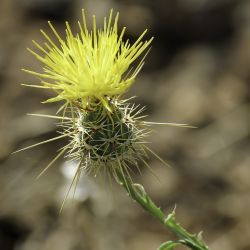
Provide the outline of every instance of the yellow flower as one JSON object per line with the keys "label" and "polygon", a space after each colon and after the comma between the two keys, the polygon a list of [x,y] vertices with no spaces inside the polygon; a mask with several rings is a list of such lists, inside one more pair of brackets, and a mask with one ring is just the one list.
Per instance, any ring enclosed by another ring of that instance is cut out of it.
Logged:
{"label": "yellow flower", "polygon": [[124,180],[129,177],[134,168],[139,169],[139,161],[150,167],[145,160],[149,153],[159,159],[162,163],[167,164],[159,156],[146,146],[146,137],[152,131],[148,128],[152,125],[168,125],[184,127],[189,127],[185,124],[158,123],[142,121],[145,116],[141,114],[145,109],[127,102],[130,99],[122,100],[121,95],[125,93],[134,81],[143,64],[146,53],[137,65],[133,71],[129,69],[131,65],[149,46],[153,38],[148,41],[142,42],[146,29],[132,45],[127,41],[123,43],[124,27],[118,36],[118,12],[113,21],[111,9],[108,22],[105,17],[103,29],[96,28],[95,16],[93,16],[93,31],[88,32],[84,11],[82,12],[83,24],[78,23],[80,32],[74,36],[69,25],[66,21],[66,38],[64,42],[50,22],[49,25],[58,41],[54,42],[42,29],[41,31],[47,41],[41,45],[34,41],[35,46],[40,50],[41,55],[30,49],[28,50],[45,65],[42,73],[26,70],[25,71],[43,79],[39,85],[26,85],[31,87],[51,89],[58,95],[44,102],[66,101],[60,110],[65,109],[62,116],[55,115],[31,114],[36,116],[56,119],[61,122],[57,125],[60,127],[59,136],[25,147],[14,152],[15,153],[57,140],[68,137],[68,143],[58,150],[58,154],[54,157],[38,176],[38,178],[60,158],[64,156],[70,160],[77,162],[75,175],[64,200],[63,205],[73,186],[77,185],[82,171],[96,175],[102,170],[113,176],[118,182],[122,174]]}
{"label": "yellow flower", "polygon": [[33,42],[42,55],[30,49],[28,49],[34,56],[44,64],[43,73],[40,73],[25,69],[25,71],[43,79],[39,85],[27,85],[32,87],[47,88],[56,92],[57,96],[49,99],[46,102],[66,101],[66,105],[80,102],[83,108],[85,108],[94,103],[100,101],[105,108],[109,109],[108,101],[110,98],[119,96],[125,93],[134,81],[138,73],[144,64],[143,59],[140,61],[132,72],[128,71],[131,65],[145,50],[150,44],[153,38],[148,41],[141,41],[147,31],[146,29],[135,42],[131,45],[129,41],[122,41],[125,30],[125,26],[118,35],[118,19],[119,13],[117,13],[113,21],[113,12],[111,9],[108,21],[104,17],[104,24],[103,29],[97,29],[95,16],[93,16],[93,31],[90,32],[87,27],[84,11],[82,11],[83,23],[78,22],[79,28],[79,32],[75,36],[72,32],[68,22],[66,22],[66,37],[65,42],[60,36],[49,21],[49,25],[60,44],[59,47],[42,29],[41,32],[47,40],[42,46],[35,41]]}

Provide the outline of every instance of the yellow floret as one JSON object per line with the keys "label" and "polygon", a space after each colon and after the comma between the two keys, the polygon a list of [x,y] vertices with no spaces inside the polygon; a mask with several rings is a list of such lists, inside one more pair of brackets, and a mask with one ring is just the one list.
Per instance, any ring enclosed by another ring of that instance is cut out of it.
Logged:
{"label": "yellow floret", "polygon": [[60,44],[58,47],[53,40],[42,30],[41,31],[47,41],[41,46],[36,41],[32,41],[42,54],[41,55],[30,49],[28,49],[34,56],[44,64],[43,73],[39,73],[27,69],[23,70],[44,79],[41,85],[27,85],[33,87],[53,89],[58,95],[49,99],[45,102],[53,102],[65,100],[67,104],[76,102],[80,102],[85,107],[94,102],[99,101],[108,109],[108,100],[113,97],[121,95],[126,92],[133,82],[144,63],[143,58],[132,72],[125,74],[129,69],[130,65],[141,55],[150,44],[153,38],[148,41],[141,41],[147,31],[145,30],[132,46],[127,39],[126,43],[122,40],[125,30],[125,26],[119,35],[117,25],[119,13],[117,13],[113,22],[113,12],[111,9],[108,21],[104,17],[104,24],[103,29],[97,29],[95,16],[93,16],[93,30],[90,32],[87,27],[84,11],[82,11],[83,23],[78,22],[79,28],[79,32],[74,36],[67,21],[66,24],[66,37],[64,41],[49,21],[49,25]]}

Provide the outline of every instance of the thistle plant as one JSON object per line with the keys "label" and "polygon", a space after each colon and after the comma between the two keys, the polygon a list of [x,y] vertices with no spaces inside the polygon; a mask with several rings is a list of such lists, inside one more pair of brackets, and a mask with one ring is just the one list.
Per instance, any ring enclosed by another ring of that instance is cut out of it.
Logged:
{"label": "thistle plant", "polygon": [[[95,175],[105,172],[114,178],[141,207],[157,219],[179,238],[175,241],[166,241],[157,250],[167,250],[172,249],[181,244],[196,250],[207,250],[208,248],[202,240],[201,235],[190,234],[175,220],[174,211],[167,216],[155,204],[145,191],[142,185],[134,183],[131,174],[142,163],[149,167],[146,161],[149,153],[165,164],[163,160],[146,145],[146,137],[151,132],[150,127],[157,124],[184,127],[190,127],[186,124],[158,123],[145,121],[143,113],[144,107],[132,103],[132,98],[126,100],[123,96],[134,82],[137,75],[141,69],[153,38],[143,41],[147,31],[146,29],[132,45],[129,40],[123,41],[125,27],[118,34],[118,12],[114,18],[112,9],[108,19],[104,18],[103,28],[97,29],[95,16],[93,16],[92,32],[88,29],[84,11],[82,13],[82,22],[78,22],[79,32],[74,35],[69,25],[66,21],[66,35],[65,40],[60,36],[52,24],[48,22],[55,38],[51,38],[44,30],[40,30],[46,41],[42,45],[33,40],[36,50],[27,49],[45,66],[41,73],[27,69],[23,70],[37,77],[40,81],[35,84],[23,84],[30,87],[51,90],[55,95],[43,103],[61,102],[62,104],[56,115],[32,114],[37,116],[41,116],[59,120],[60,134],[55,137],[16,151],[17,152],[43,144],[64,138],[68,138],[68,143],[60,149],[58,153],[39,175],[38,178],[62,156],[77,162],[76,172],[63,202],[62,207],[71,190],[76,188],[82,172],[89,173]],[[136,63],[139,57],[142,58]]]}

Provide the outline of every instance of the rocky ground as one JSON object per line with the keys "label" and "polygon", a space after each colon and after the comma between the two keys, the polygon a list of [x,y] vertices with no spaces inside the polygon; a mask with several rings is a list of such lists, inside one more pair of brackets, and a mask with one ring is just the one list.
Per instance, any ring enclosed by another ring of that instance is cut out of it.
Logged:
{"label": "rocky ground", "polygon": [[85,8],[88,14],[95,13],[100,19],[109,12],[110,7],[120,11],[120,24],[127,27],[127,36],[132,40],[147,27],[150,35],[155,37],[144,68],[128,95],[137,95],[136,102],[147,106],[150,121],[187,123],[195,125],[198,129],[185,129],[161,126],[153,128],[157,132],[150,137],[152,149],[173,166],[167,169],[155,158],[150,159],[149,163],[158,179],[147,168],[142,166],[142,174],[133,176],[137,181],[143,184],[155,201],[168,213],[177,205],[176,215],[181,224],[193,232],[204,231],[203,238],[213,250],[249,250],[250,224],[250,145],[249,141],[250,61],[250,0],[219,0],[215,1],[203,0],[158,0],[154,1],[94,0],[1,0],[0,5],[0,195],[0,250],[126,250],[156,250],[162,241],[175,238],[133,202],[116,183],[107,183],[105,179],[83,176],[79,184],[75,200],[68,202],[62,214],[58,213],[62,200],[72,177],[72,166],[61,160],[40,179],[35,181],[37,175],[50,160],[63,142],[52,143],[17,154],[10,155],[15,149],[55,136],[57,128],[52,120],[27,116],[26,113],[41,113],[54,114],[58,106],[39,103],[51,94],[20,86],[21,83],[31,83],[37,80],[19,70],[26,67],[38,70],[41,65],[27,52],[26,47],[32,47],[32,39],[41,41],[40,27],[48,31],[47,20],[51,20],[62,34],[64,30],[64,20],[69,20],[72,24],[80,18],[81,8]]}

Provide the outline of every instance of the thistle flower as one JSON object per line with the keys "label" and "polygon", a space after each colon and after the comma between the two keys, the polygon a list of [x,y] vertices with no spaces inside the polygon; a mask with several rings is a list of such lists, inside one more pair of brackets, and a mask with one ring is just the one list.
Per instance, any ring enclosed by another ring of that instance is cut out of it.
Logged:
{"label": "thistle flower", "polygon": [[73,36],[69,23],[66,21],[66,37],[65,42],[61,37],[49,21],[49,25],[60,45],[58,46],[42,29],[41,32],[47,41],[43,45],[39,45],[35,40],[34,44],[43,55],[30,49],[28,49],[35,57],[45,65],[42,73],[35,72],[30,70],[23,70],[43,79],[40,85],[28,85],[34,87],[52,89],[57,95],[45,102],[54,102],[64,100],[67,105],[80,102],[81,107],[87,108],[99,100],[105,108],[109,109],[109,99],[124,94],[134,81],[144,63],[142,59],[135,69],[127,73],[131,65],[149,46],[153,38],[148,41],[141,41],[147,31],[146,29],[135,42],[131,45],[129,41],[124,42],[123,38],[126,27],[124,27],[119,35],[118,32],[118,21],[119,13],[117,13],[113,22],[113,12],[111,9],[108,21],[104,17],[104,22],[103,29],[97,29],[95,16],[93,16],[93,32],[88,30],[84,11],[82,11],[83,23],[78,22],[79,29],[79,33]]}
{"label": "thistle flower", "polygon": [[130,177],[130,169],[138,166],[139,160],[149,167],[145,159],[148,153],[152,154],[165,164],[163,160],[145,145],[145,138],[150,131],[148,127],[154,124],[159,124],[179,126],[188,126],[184,124],[156,123],[143,121],[141,113],[145,109],[130,103],[126,100],[122,100],[122,96],[132,84],[143,65],[144,56],[133,71],[130,66],[150,45],[152,39],[142,42],[146,29],[132,45],[127,41],[122,40],[125,28],[118,35],[118,13],[113,22],[113,11],[111,10],[108,22],[105,17],[103,29],[97,29],[94,15],[93,18],[93,31],[88,31],[84,11],[82,12],[83,24],[78,22],[80,32],[74,35],[66,21],[66,37],[65,42],[49,21],[49,25],[58,41],[59,45],[42,30],[41,31],[47,41],[43,46],[34,41],[33,42],[42,55],[32,50],[28,49],[36,58],[44,64],[43,74],[29,70],[23,70],[43,79],[39,85],[30,84],[25,86],[49,89],[56,93],[56,96],[45,101],[50,102],[65,101],[59,111],[63,111],[63,116],[57,116],[34,114],[33,115],[59,119],[60,135],[56,137],[24,148],[16,152],[66,137],[70,138],[69,143],[59,150],[56,156],[39,175],[39,177],[60,157],[64,155],[71,160],[79,161],[69,191],[74,183],[76,187],[82,171],[91,172],[96,175],[100,170],[104,170],[118,179],[118,173]]}
{"label": "thistle flower", "polygon": [[61,207],[61,211],[74,183],[76,188],[82,171],[91,172],[96,175],[101,169],[112,175],[126,190],[131,197],[147,211],[178,236],[180,240],[164,242],[159,249],[172,249],[181,244],[193,249],[208,250],[208,248],[201,239],[200,235],[196,236],[187,232],[175,219],[174,212],[167,216],[154,203],[148,195],[142,185],[133,183],[130,176],[131,168],[138,167],[139,160],[149,167],[145,159],[148,153],[152,154],[162,162],[166,164],[158,155],[145,145],[145,138],[150,131],[148,127],[154,124],[184,127],[191,127],[185,124],[157,123],[143,121],[141,113],[145,109],[121,99],[123,95],[131,85],[144,64],[144,56],[134,70],[129,69],[131,65],[150,45],[152,38],[148,41],[141,41],[146,32],[145,30],[132,46],[128,40],[124,43],[122,39],[125,31],[124,27],[118,36],[118,13],[113,21],[113,12],[111,9],[108,22],[104,19],[103,29],[97,29],[95,17],[93,15],[93,31],[89,32],[87,26],[84,11],[82,12],[83,24],[78,22],[80,32],[74,36],[67,21],[66,24],[66,37],[65,42],[60,36],[49,21],[49,25],[58,41],[59,45],[42,30],[41,31],[47,41],[43,46],[34,41],[33,42],[42,55],[32,50],[28,49],[35,57],[45,65],[42,73],[27,70],[23,70],[43,79],[39,85],[30,84],[25,86],[49,89],[56,93],[55,97],[49,99],[45,102],[65,101],[59,111],[64,111],[62,116],[34,114],[33,115],[59,119],[60,135],[16,151],[17,152],[66,137],[68,137],[69,141],[39,175],[39,177],[60,157],[64,155],[70,160],[78,161],[75,174]]}

